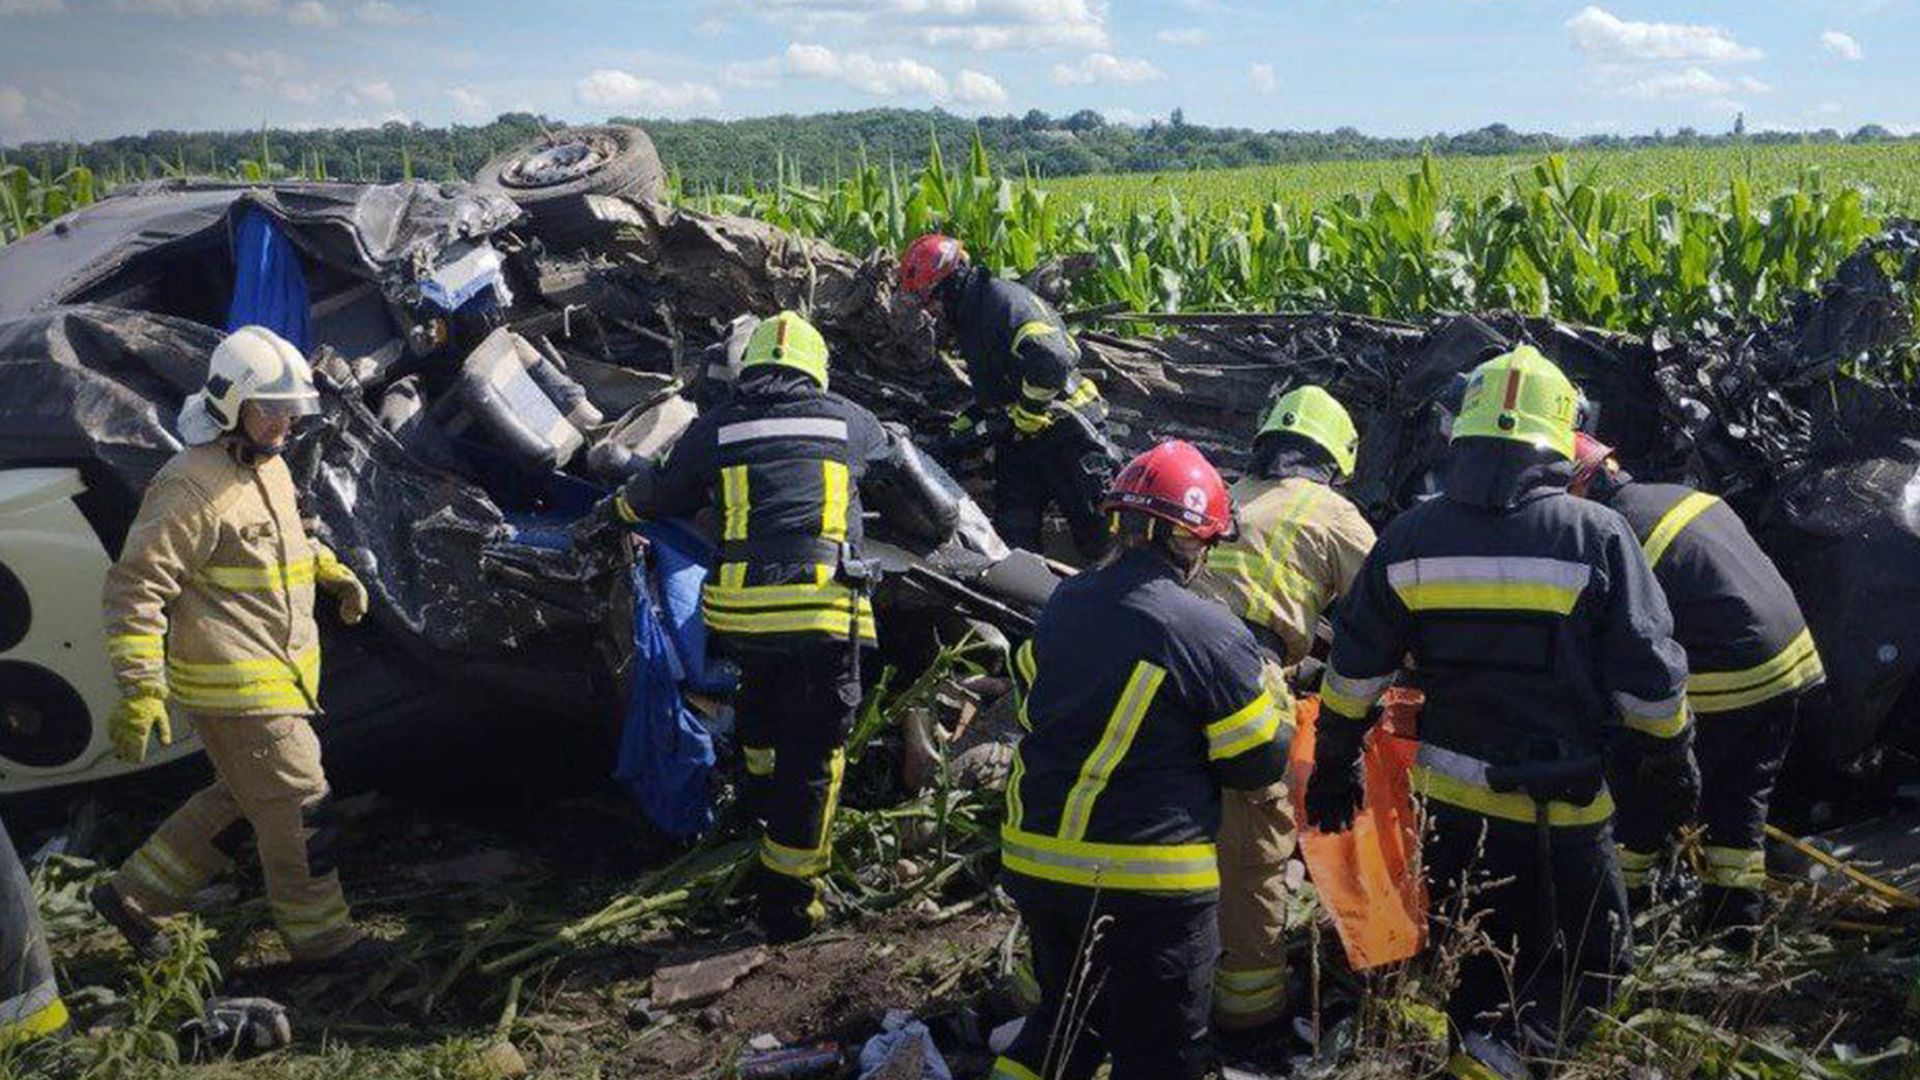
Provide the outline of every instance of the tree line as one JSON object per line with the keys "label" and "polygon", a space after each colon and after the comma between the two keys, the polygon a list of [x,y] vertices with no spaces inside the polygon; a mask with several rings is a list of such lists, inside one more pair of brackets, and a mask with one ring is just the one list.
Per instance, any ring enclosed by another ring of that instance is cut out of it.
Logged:
{"label": "tree line", "polygon": [[[1110,172],[1187,170],[1293,162],[1407,157],[1428,150],[1440,156],[1530,154],[1564,150],[1723,144],[1873,142],[1897,138],[1875,124],[1847,133],[1835,131],[1745,133],[1743,123],[1721,135],[1684,128],[1636,136],[1594,135],[1572,139],[1495,124],[1471,131],[1414,138],[1369,136],[1349,126],[1322,132],[1209,127],[1186,122],[1182,110],[1143,124],[1115,124],[1091,109],[1057,117],[1035,109],[1019,116],[965,118],[939,110],[874,109],[861,111],[727,120],[615,120],[647,128],[669,172],[691,191],[736,190],[770,181],[777,173],[814,182],[851,169],[860,153],[873,161],[923,162],[932,139],[949,155],[963,155],[976,130],[995,160],[1018,162],[1040,177]],[[506,113],[487,124],[438,127],[396,122],[370,128],[201,132],[163,130],[84,143],[34,142],[0,150],[0,158],[50,176],[79,163],[112,182],[179,175],[234,176],[244,162],[256,163],[262,175],[377,181],[467,178],[492,155],[565,126],[562,121],[527,113]]]}

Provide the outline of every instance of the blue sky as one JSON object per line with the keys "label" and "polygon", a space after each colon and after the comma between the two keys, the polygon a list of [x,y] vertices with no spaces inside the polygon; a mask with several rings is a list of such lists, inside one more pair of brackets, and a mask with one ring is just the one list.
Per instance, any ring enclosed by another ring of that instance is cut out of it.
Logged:
{"label": "blue sky", "polygon": [[941,107],[965,115],[1092,108],[1124,123],[1164,116],[1177,105],[1195,123],[1407,135],[1467,129],[1492,122],[1571,134],[1726,127],[1743,110],[1750,128],[1852,128],[1868,122],[1920,131],[1920,0],[1715,0],[1686,3],[1536,0],[808,0],[572,0],[0,0],[0,143],[181,129],[356,125],[392,119],[474,123],[520,108],[580,122],[613,115],[729,117],[884,106]]}

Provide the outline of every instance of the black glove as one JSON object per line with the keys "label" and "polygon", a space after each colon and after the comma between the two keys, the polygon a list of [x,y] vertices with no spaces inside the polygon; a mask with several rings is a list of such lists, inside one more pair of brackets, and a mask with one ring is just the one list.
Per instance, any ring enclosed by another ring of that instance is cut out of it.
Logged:
{"label": "black glove", "polygon": [[1326,833],[1340,833],[1347,830],[1364,803],[1364,774],[1361,759],[1361,747],[1366,728],[1363,723],[1323,713],[1316,730],[1314,767],[1308,781],[1304,799],[1305,818],[1309,826]]}
{"label": "black glove", "polygon": [[1691,728],[1681,736],[1659,741],[1631,735],[1616,756],[1619,760],[1611,771],[1620,778],[1625,789],[1619,795],[1628,810],[1657,830],[1656,834],[1663,839],[1694,817],[1700,798],[1701,775],[1692,747],[1692,733]]}
{"label": "black glove", "polygon": [[600,500],[587,514],[573,522],[569,529],[569,540],[573,550],[581,551],[604,545],[608,537],[618,535],[632,527],[615,507],[620,495],[616,493]]}

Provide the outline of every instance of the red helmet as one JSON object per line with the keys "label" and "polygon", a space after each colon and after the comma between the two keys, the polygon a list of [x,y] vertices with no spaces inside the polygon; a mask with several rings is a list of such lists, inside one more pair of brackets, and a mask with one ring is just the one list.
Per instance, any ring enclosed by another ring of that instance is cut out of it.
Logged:
{"label": "red helmet", "polygon": [[1234,513],[1227,487],[1215,468],[1197,448],[1184,441],[1170,439],[1135,457],[1118,475],[1102,501],[1103,512],[1132,511],[1147,514],[1187,528],[1206,542],[1230,537],[1234,531]]}
{"label": "red helmet", "polygon": [[1574,476],[1568,488],[1574,495],[1585,496],[1590,488],[1593,481],[1604,469],[1607,463],[1615,454],[1614,448],[1583,432],[1575,432]]}
{"label": "red helmet", "polygon": [[938,233],[931,233],[919,237],[908,246],[901,258],[899,270],[899,282],[902,291],[924,299],[932,294],[933,289],[967,262],[966,252],[958,240]]}

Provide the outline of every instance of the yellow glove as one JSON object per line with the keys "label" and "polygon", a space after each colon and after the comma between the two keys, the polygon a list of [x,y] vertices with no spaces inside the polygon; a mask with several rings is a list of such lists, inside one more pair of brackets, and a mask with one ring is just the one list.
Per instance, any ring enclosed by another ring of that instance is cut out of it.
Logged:
{"label": "yellow glove", "polygon": [[324,589],[338,596],[340,620],[347,625],[355,625],[363,618],[369,607],[369,595],[365,587],[351,570],[329,551],[322,549],[316,569],[316,580]]}
{"label": "yellow glove", "polygon": [[164,690],[147,684],[135,688],[114,706],[108,718],[109,735],[118,756],[129,763],[138,764],[145,758],[150,733],[157,731],[161,745],[170,745],[172,740],[170,722]]}
{"label": "yellow glove", "polygon": [[1037,434],[1045,430],[1056,421],[1050,404],[1032,410],[1024,402],[1009,406],[1008,414],[1017,432],[1022,435],[1029,436]]}

